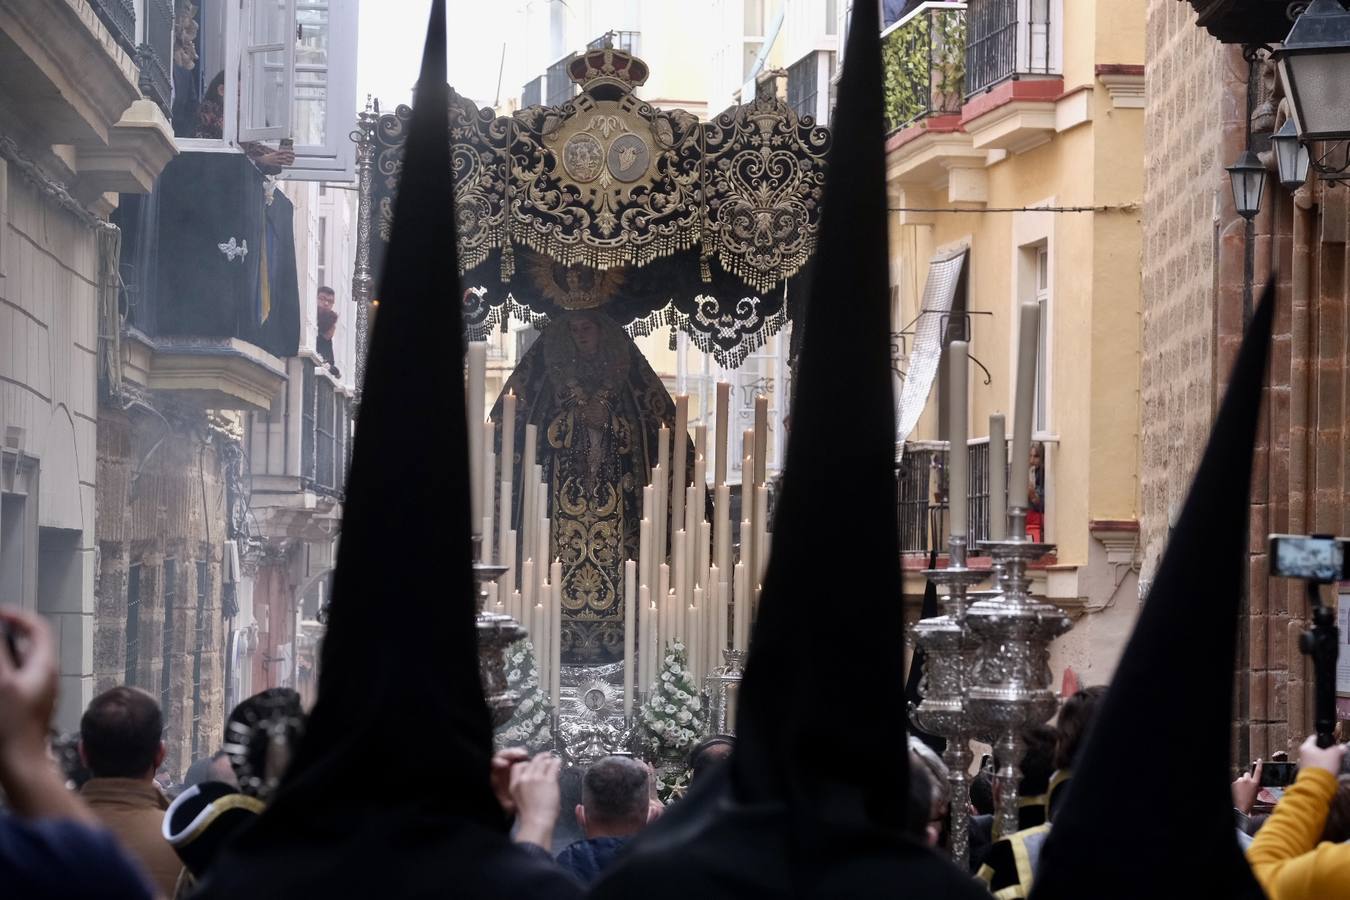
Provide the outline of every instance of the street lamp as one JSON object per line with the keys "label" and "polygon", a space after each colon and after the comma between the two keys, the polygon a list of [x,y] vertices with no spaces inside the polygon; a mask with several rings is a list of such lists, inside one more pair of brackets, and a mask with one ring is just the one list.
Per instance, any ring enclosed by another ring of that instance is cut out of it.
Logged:
{"label": "street lamp", "polygon": [[1250,150],[1246,150],[1233,165],[1226,167],[1230,177],[1236,211],[1244,218],[1250,221],[1259,213],[1267,172],[1258,157]]}
{"label": "street lamp", "polygon": [[1296,127],[1291,117],[1271,138],[1276,156],[1280,182],[1286,188],[1295,189],[1303,185],[1307,177],[1310,161],[1308,149],[1299,140]]}
{"label": "street lamp", "polygon": [[1305,142],[1320,140],[1334,141],[1350,139],[1350,51],[1350,14],[1338,0],[1313,0],[1304,13],[1297,19],[1280,49],[1273,54],[1287,95],[1290,99],[1291,112],[1299,139]]}

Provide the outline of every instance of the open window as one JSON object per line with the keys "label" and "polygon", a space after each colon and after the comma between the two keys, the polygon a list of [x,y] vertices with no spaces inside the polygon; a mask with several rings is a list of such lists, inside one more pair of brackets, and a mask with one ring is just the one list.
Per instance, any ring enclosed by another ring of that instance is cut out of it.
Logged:
{"label": "open window", "polygon": [[349,136],[355,123],[358,0],[198,0],[179,4],[179,26],[175,32],[175,74],[174,130],[182,150],[226,150],[246,144],[269,144],[274,150],[282,140],[292,141],[296,162],[280,176],[289,180],[354,181],[354,148]]}

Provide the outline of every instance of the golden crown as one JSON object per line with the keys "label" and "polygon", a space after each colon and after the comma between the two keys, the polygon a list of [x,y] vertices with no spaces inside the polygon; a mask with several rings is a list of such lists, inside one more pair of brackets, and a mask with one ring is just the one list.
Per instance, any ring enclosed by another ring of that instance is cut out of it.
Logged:
{"label": "golden crown", "polygon": [[594,88],[602,86],[613,86],[626,93],[645,83],[650,71],[647,64],[632,54],[622,50],[607,47],[588,50],[568,63],[568,75],[583,91],[592,92]]}

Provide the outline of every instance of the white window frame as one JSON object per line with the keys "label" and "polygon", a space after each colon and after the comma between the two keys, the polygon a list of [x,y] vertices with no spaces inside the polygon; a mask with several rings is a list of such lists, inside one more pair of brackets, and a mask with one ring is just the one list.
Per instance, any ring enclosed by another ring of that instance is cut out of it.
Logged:
{"label": "white window frame", "polygon": [[[355,146],[350,137],[356,114],[356,74],[358,19],[358,0],[329,0],[329,56],[325,143],[321,146],[296,146],[296,162],[280,176],[291,181],[323,181],[335,184],[349,184],[355,182]],[[241,141],[259,140],[257,131],[241,132],[240,96],[248,96],[247,70],[244,64],[243,32],[252,0],[241,0],[226,6],[224,57],[226,61],[224,120],[221,139],[176,138],[180,151],[239,153]],[[290,99],[286,105],[289,117],[293,104],[294,42],[290,42],[292,62],[288,70],[292,73]],[[289,0],[291,11],[295,10],[296,0]]]}
{"label": "white window frame", "polygon": [[[244,0],[244,39],[238,59],[238,70],[245,75],[245,86],[251,89],[242,92],[243,105],[239,111],[239,140],[250,142],[279,140],[290,136],[294,97],[295,65],[296,0]],[[249,127],[242,123],[252,121],[253,95],[251,79],[254,72],[252,56],[282,51],[283,59],[282,100],[280,104],[280,121],[271,126]],[[283,6],[288,23],[286,37],[280,44],[256,41],[252,30],[255,22],[254,10],[258,4],[275,4]]]}
{"label": "white window frame", "polygon": [[1034,280],[1034,297],[1040,310],[1038,345],[1037,385],[1035,400],[1035,432],[1050,432],[1050,413],[1051,409],[1050,394],[1051,386],[1050,371],[1052,355],[1052,311],[1050,284],[1052,263],[1050,257],[1048,242],[1035,246],[1032,276]]}
{"label": "white window frame", "polygon": [[329,39],[327,73],[327,107],[325,111],[325,141],[323,145],[295,146],[296,160],[294,166],[286,170],[285,177],[289,180],[324,181],[339,183],[355,182],[355,146],[350,136],[357,120],[356,86],[359,15],[359,0],[328,0]]}

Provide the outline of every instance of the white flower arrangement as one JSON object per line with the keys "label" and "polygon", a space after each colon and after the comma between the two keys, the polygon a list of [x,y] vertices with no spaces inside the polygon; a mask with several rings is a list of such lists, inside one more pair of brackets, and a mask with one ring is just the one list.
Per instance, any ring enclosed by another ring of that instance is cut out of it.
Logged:
{"label": "white flower arrangement", "polygon": [[648,699],[641,709],[640,723],[644,732],[644,746],[653,757],[687,752],[700,740],[704,729],[701,702],[698,689],[689,673],[685,646],[682,642],[676,641],[668,645],[664,658],[664,667],[651,687]]}
{"label": "white flower arrangement", "polygon": [[507,656],[510,667],[508,674],[508,686],[520,694],[521,700],[511,720],[497,730],[493,738],[497,747],[524,746],[533,753],[553,745],[551,730],[552,710],[540,686],[533,645],[528,639],[522,639],[508,648]]}

